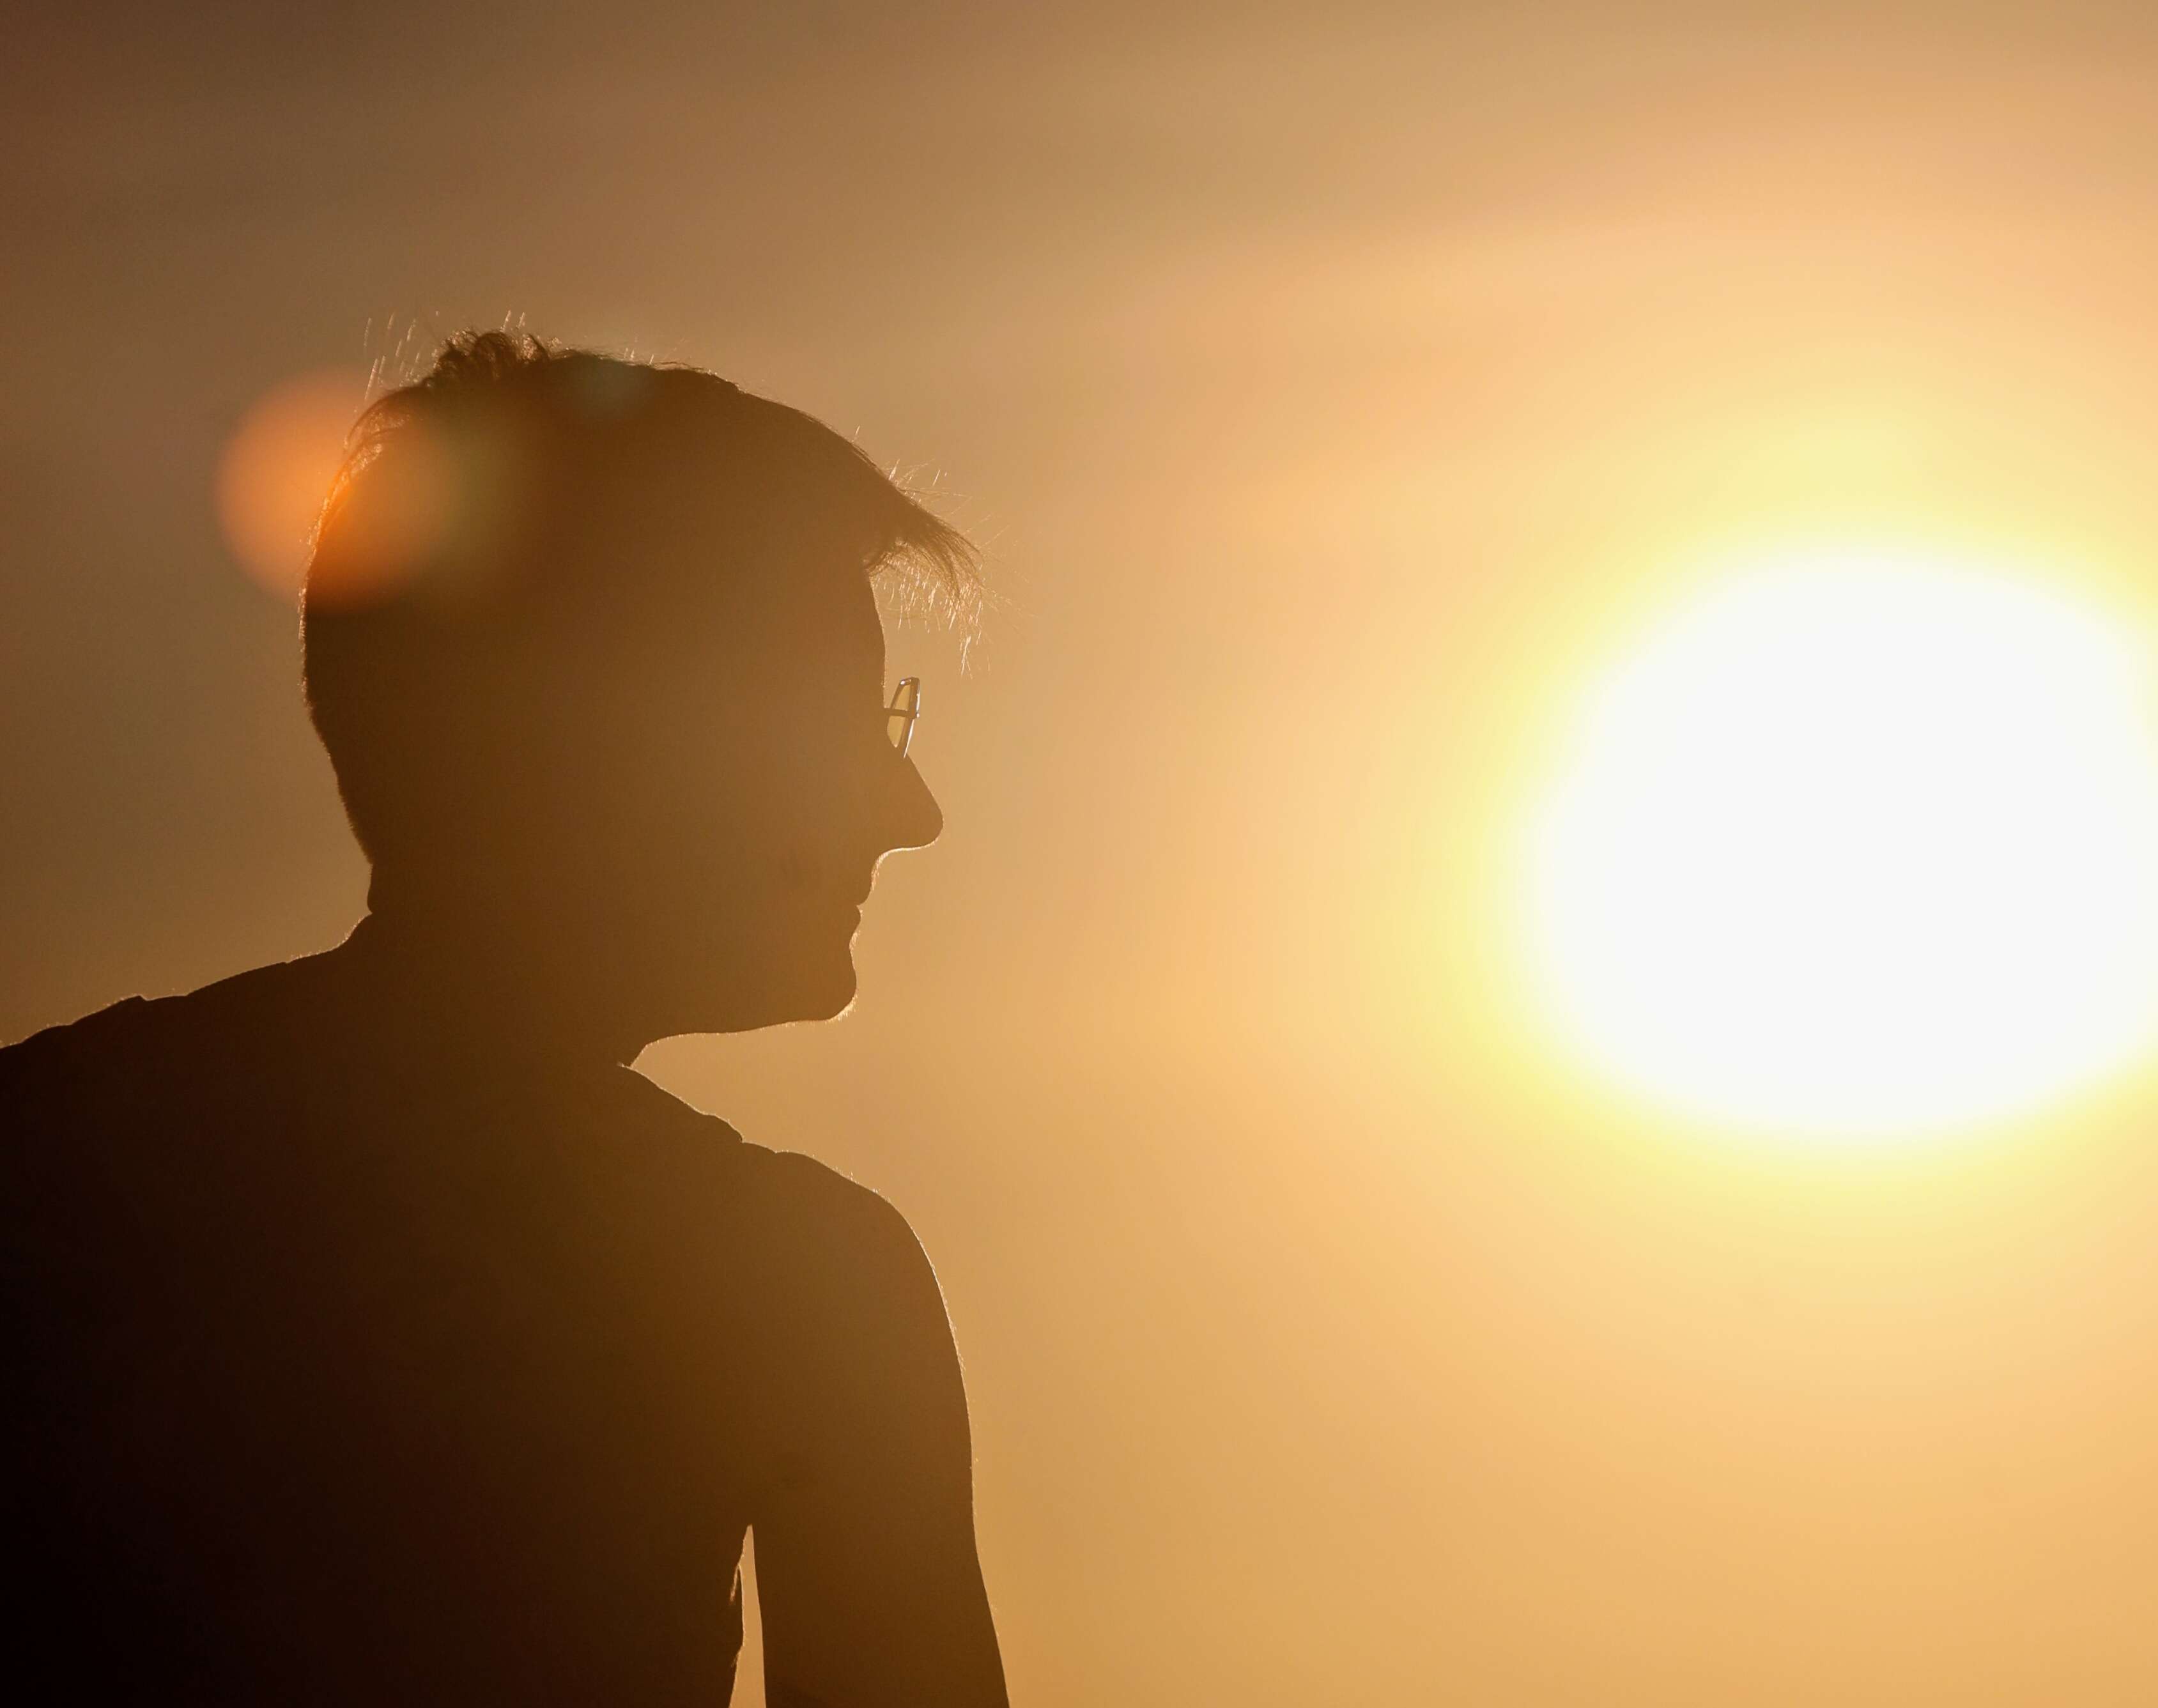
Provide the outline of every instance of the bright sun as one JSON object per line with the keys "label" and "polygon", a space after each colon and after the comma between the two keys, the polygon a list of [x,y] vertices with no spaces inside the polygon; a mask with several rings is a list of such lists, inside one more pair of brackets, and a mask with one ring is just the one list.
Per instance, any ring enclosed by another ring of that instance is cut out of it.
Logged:
{"label": "bright sun", "polygon": [[2036,581],[1905,552],[1842,550],[1797,553],[1716,580],[1613,666],[1586,697],[1564,766],[1531,824],[1528,937],[1540,991],[1567,1040],[1608,1074],[1701,1118],[1825,1139],[1861,1140],[1933,1131],[2022,1113],[2131,1062],[2158,1034],[2158,751],[2145,638],[2135,627]]}

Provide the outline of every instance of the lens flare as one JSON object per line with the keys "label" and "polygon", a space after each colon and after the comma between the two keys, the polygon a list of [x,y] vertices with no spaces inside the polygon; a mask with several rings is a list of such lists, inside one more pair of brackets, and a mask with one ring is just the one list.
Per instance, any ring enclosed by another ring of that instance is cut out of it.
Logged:
{"label": "lens flare", "polygon": [[2158,743],[2147,637],[2140,627],[2031,577],[1901,551],[1798,552],[1717,580],[1608,671],[1582,700],[1567,757],[1530,824],[1526,917],[1529,961],[1548,1017],[1571,1047],[1613,1080],[1694,1117],[1751,1129],[1847,1142],[1936,1132],[2025,1114],[2127,1066],[2158,1036]]}
{"label": "lens flare", "polygon": [[273,388],[254,404],[226,443],[216,477],[215,504],[225,538],[235,559],[256,581],[283,600],[296,601],[304,577],[312,532],[343,453],[347,434],[364,399],[368,381],[362,371],[328,370],[304,374]]}

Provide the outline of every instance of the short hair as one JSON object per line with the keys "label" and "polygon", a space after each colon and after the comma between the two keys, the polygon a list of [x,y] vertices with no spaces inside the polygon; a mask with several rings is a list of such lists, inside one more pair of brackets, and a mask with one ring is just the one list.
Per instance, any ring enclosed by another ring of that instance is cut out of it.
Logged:
{"label": "short hair", "polygon": [[[706,602],[732,578],[798,575],[840,566],[872,579],[906,610],[968,622],[980,604],[978,560],[971,544],[846,439],[803,412],[746,392],[705,369],[622,359],[493,330],[450,338],[423,377],[379,397],[356,421],[318,528],[302,598],[303,669],[308,710],[333,764],[354,833],[378,869],[410,839],[439,840],[435,811],[488,785],[472,771],[509,756],[485,736],[519,728],[519,707],[475,700],[561,692],[581,674],[566,653],[554,669],[499,668],[511,637],[571,645],[608,624],[654,621],[651,600],[681,595],[684,577],[700,579]],[[710,550],[693,555],[650,549],[669,498],[694,494]]]}

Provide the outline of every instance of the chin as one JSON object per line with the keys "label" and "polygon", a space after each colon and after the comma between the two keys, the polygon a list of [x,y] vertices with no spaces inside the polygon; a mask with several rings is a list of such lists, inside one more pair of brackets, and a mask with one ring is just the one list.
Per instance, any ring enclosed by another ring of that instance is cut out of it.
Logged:
{"label": "chin", "polygon": [[805,941],[796,955],[791,957],[782,980],[798,999],[798,1019],[820,1020],[838,1018],[852,1007],[860,986],[854,956],[854,937],[860,922],[858,916],[844,935],[833,934],[814,942]]}
{"label": "chin", "polygon": [[727,1014],[725,1023],[712,1029],[740,1033],[780,1024],[818,1022],[838,1018],[853,1007],[859,988],[850,952],[843,950],[835,959],[804,957],[755,992],[736,988],[715,992],[711,1009]]}
{"label": "chin", "polygon": [[805,1011],[798,1017],[806,1020],[822,1020],[839,1018],[852,1009],[860,989],[850,952],[844,953],[829,977],[820,982],[813,994],[805,989]]}

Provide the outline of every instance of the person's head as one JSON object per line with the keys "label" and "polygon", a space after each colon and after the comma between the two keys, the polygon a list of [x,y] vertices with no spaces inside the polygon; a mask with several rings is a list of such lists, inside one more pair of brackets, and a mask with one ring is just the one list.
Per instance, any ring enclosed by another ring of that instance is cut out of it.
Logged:
{"label": "person's head", "polygon": [[830,1016],[854,995],[851,938],[879,858],[933,839],[942,822],[929,791],[890,740],[883,642],[872,580],[902,575],[916,593],[968,601],[976,584],[967,542],[896,486],[852,444],[808,416],[692,368],[644,364],[488,333],[452,339],[423,379],[380,398],[362,417],[319,527],[304,599],[305,672],[310,714],[332,760],[352,826],[373,865],[372,908],[448,932],[515,940],[524,975],[537,963],[643,1038]]}

